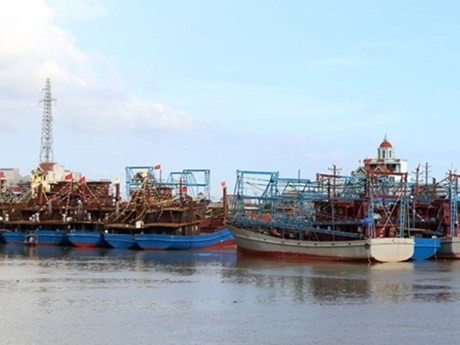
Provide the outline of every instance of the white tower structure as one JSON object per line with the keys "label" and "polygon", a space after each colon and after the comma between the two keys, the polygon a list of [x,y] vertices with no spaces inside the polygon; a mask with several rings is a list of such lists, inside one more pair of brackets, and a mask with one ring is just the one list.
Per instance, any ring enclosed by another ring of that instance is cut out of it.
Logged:
{"label": "white tower structure", "polygon": [[41,163],[46,162],[53,162],[53,147],[52,115],[52,102],[55,101],[51,96],[51,90],[50,79],[47,77],[45,86],[43,90],[43,97],[40,102],[43,103],[43,108],[42,129],[41,140],[40,161]]}
{"label": "white tower structure", "polygon": [[391,144],[387,139],[386,134],[384,138],[378,149],[378,155],[377,159],[378,161],[382,161],[386,163],[389,162],[394,159],[394,150]]}
{"label": "white tower structure", "polygon": [[377,158],[372,159],[368,158],[364,159],[364,168],[368,171],[378,171],[384,172],[407,173],[408,171],[408,163],[406,159],[400,159],[395,156],[394,149],[391,143],[387,139],[386,134],[380,146],[377,149]]}

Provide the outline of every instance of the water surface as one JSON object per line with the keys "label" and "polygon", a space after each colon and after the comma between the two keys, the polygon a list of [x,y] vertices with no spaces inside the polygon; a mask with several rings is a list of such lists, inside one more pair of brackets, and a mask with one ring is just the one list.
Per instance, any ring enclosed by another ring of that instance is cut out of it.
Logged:
{"label": "water surface", "polygon": [[459,343],[460,337],[457,322],[460,312],[460,261],[428,261],[376,264],[285,261],[239,255],[234,250],[220,251],[164,252],[0,245],[0,337],[2,344],[270,344],[396,344],[408,343],[417,344]]}

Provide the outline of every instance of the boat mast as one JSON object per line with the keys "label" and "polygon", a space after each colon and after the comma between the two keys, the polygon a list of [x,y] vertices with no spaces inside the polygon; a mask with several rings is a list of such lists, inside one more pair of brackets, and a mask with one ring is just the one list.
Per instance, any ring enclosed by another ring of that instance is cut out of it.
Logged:
{"label": "boat mast", "polygon": [[407,200],[407,190],[406,192],[407,184],[407,173],[405,173],[405,174],[401,176],[400,184],[400,196],[399,194],[400,200],[399,221],[399,235],[400,237],[404,237],[404,230],[406,223],[406,214],[408,205]]}
{"label": "boat mast", "polygon": [[452,237],[457,236],[458,206],[458,179],[459,175],[449,172],[449,205],[450,211],[449,224],[450,236]]}

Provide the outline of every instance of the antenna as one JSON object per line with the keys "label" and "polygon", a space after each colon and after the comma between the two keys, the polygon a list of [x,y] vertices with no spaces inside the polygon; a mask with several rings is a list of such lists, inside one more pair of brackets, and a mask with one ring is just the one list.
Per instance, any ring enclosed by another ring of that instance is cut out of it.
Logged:
{"label": "antenna", "polygon": [[43,97],[40,101],[43,105],[42,131],[41,138],[40,163],[53,161],[53,143],[52,120],[52,102],[56,100],[51,97],[51,88],[50,79],[47,77],[45,86],[43,89]]}

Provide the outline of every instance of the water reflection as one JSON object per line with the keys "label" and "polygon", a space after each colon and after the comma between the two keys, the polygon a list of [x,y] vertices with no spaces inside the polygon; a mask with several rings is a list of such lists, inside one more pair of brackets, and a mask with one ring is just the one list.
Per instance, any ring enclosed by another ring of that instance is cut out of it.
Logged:
{"label": "water reflection", "polygon": [[238,271],[227,271],[227,277],[232,283],[254,285],[259,288],[265,288],[271,291],[268,302],[290,297],[291,302],[305,302],[326,304],[387,303],[442,302],[457,301],[460,297],[460,262],[455,260],[406,262],[400,263],[368,264],[330,262],[310,262],[256,257],[239,253],[237,264]]}
{"label": "water reflection", "polygon": [[0,258],[22,257],[35,258],[62,258],[69,249],[65,247],[53,246],[29,246],[21,244],[4,244],[0,246]]}
{"label": "water reflection", "polygon": [[269,301],[284,299],[288,296],[293,302],[312,303],[351,303],[368,298],[370,293],[369,282],[366,275],[371,266],[364,264],[328,262],[310,262],[272,258],[261,258],[239,253],[237,264],[238,270],[227,272],[227,278],[231,281],[238,284],[250,284],[260,288],[267,288],[272,292],[268,297]]}
{"label": "water reflection", "polygon": [[136,257],[137,269],[143,271],[149,271],[154,270],[155,272],[172,273],[184,276],[192,276],[195,274],[202,273],[211,269],[222,269],[226,267],[232,267],[236,266],[236,252],[233,248],[228,250],[212,250],[206,251],[202,250],[186,251],[138,251]]}
{"label": "water reflection", "polygon": [[185,275],[192,275],[198,271],[200,267],[213,266],[232,267],[236,266],[236,249],[215,250],[171,251],[139,251],[127,249],[93,248],[62,247],[56,246],[27,246],[20,244],[4,244],[0,246],[0,259],[16,258],[39,259],[55,258],[67,262],[69,266],[76,264],[80,266],[82,270],[90,268],[93,270],[98,267],[105,270],[109,268],[108,265],[116,266],[119,269],[130,267],[134,270],[145,271],[151,270],[169,272],[175,271],[177,273]]}
{"label": "water reflection", "polygon": [[[27,277],[31,282],[39,283],[41,288],[47,284],[60,280],[93,288],[104,286],[108,289],[115,284],[128,285],[134,281],[144,287],[151,287],[160,282],[166,286],[173,282],[180,285],[188,284],[202,280],[206,282],[214,281],[220,288],[239,289],[254,291],[254,300],[264,303],[326,304],[330,305],[433,302],[437,303],[458,301],[460,297],[460,261],[450,260],[376,264],[343,263],[337,262],[310,262],[280,259],[264,258],[242,254],[234,250],[186,251],[137,251],[125,249],[96,248],[92,249],[49,246],[30,246],[7,244],[0,246],[0,261],[10,266],[28,266]],[[60,277],[54,273],[60,271]],[[3,284],[10,284],[14,281],[9,281]]]}

